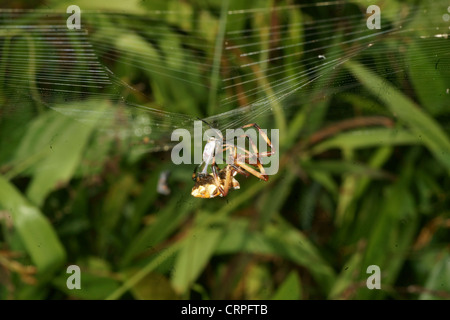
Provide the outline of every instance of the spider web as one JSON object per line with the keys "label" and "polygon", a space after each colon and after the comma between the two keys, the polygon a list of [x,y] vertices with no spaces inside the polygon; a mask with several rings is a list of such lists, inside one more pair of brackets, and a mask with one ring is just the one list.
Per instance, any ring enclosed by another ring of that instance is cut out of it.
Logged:
{"label": "spider web", "polygon": [[[341,113],[345,118],[345,110],[333,108],[333,98],[342,95],[349,103],[360,96],[358,104],[365,114],[389,115],[388,111],[380,107],[369,88],[364,88],[347,66],[350,62],[361,65],[416,100],[413,78],[420,76],[450,80],[449,22],[442,17],[449,10],[447,1],[425,1],[413,5],[394,1],[381,7],[382,29],[368,29],[367,24],[366,3],[362,1],[330,1],[308,4],[291,4],[284,2],[276,6],[255,8],[244,2],[238,5],[247,7],[222,7],[212,17],[208,10],[197,5],[198,12],[175,10],[180,3],[163,10],[146,10],[126,13],[82,7],[82,30],[68,30],[66,6],[59,4],[53,8],[25,10],[0,9],[1,80],[4,90],[0,94],[3,112],[20,115],[25,105],[40,105],[83,122],[96,121],[101,132],[118,137],[139,149],[139,141],[147,140],[142,150],[166,150],[171,146],[170,135],[174,129],[183,128],[193,131],[193,122],[202,117],[219,129],[236,128],[256,121],[263,127],[285,130],[287,122],[295,117],[298,110],[307,110],[307,117],[319,117],[326,113]],[[435,100],[431,113],[439,114],[450,105],[448,88],[437,82],[421,92]],[[176,97],[192,96],[202,103],[194,111],[190,102]],[[318,129],[307,121],[301,135],[307,136]],[[381,95],[388,94],[382,86],[374,89]],[[135,76],[130,79],[130,69]]]}

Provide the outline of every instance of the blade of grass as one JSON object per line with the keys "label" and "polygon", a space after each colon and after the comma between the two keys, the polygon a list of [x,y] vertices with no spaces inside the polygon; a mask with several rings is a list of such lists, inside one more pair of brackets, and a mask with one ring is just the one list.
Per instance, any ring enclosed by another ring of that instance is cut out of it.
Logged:
{"label": "blade of grass", "polygon": [[450,142],[449,138],[441,128],[438,122],[431,117],[420,108],[410,99],[398,90],[384,79],[379,77],[360,64],[349,61],[346,66],[373,95],[379,94],[379,88],[383,86],[385,89],[383,95],[377,96],[390,110],[393,114],[408,125],[414,133],[430,151],[438,161],[442,163],[450,174]]}
{"label": "blade of grass", "polygon": [[63,264],[66,258],[65,250],[60,241],[55,231],[45,216],[35,207],[31,205],[16,188],[0,175],[0,206],[11,213],[12,218],[15,230],[17,230],[18,234],[33,262],[37,267],[39,274],[45,275],[46,280],[51,277],[55,270]]}
{"label": "blade of grass", "polygon": [[146,275],[155,269],[167,259],[177,253],[180,249],[184,243],[184,241],[179,241],[162,252],[154,259],[128,279],[117,289],[110,294],[105,300],[115,300],[119,299],[122,295],[135,286],[146,277]]}
{"label": "blade of grass", "polygon": [[342,133],[335,136],[320,143],[312,148],[311,153],[313,155],[319,154],[327,150],[335,148],[340,149],[352,149],[369,148],[378,146],[395,145],[402,145],[421,144],[420,138],[415,136],[406,130],[394,129],[376,129],[358,130]]}
{"label": "blade of grass", "polygon": [[272,297],[272,300],[298,300],[302,297],[301,286],[301,279],[295,271],[292,271],[286,278],[284,282],[280,286]]}
{"label": "blade of grass", "polygon": [[224,41],[227,22],[228,10],[229,4],[229,0],[225,0],[221,2],[222,5],[221,9],[220,20],[217,34],[216,39],[212,72],[211,77],[211,87],[209,91],[208,108],[208,115],[213,115],[215,111],[215,107],[217,103],[217,91],[219,83],[219,78],[220,66],[222,55]]}
{"label": "blade of grass", "polygon": [[173,286],[176,291],[181,294],[185,293],[189,288],[191,284],[195,281],[210,259],[213,254],[224,230],[218,229],[220,228],[214,229],[196,228],[192,229],[178,255],[175,264],[173,276],[171,280]]}

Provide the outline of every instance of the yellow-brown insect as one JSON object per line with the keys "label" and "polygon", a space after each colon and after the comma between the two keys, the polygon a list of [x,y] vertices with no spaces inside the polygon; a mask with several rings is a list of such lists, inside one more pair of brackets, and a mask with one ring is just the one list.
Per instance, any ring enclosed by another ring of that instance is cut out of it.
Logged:
{"label": "yellow-brown insect", "polygon": [[[256,146],[248,135],[242,136],[248,139],[252,148],[252,152],[248,150],[242,150],[245,154],[237,154],[237,146],[223,142],[223,151],[231,150],[233,155],[233,164],[227,164],[224,168],[220,169],[215,162],[215,157],[214,153],[216,140],[210,140],[205,147],[204,158],[211,159],[211,163],[203,162],[195,169],[192,177],[195,183],[191,193],[194,197],[205,198],[213,198],[218,196],[225,197],[228,193],[230,189],[240,189],[239,183],[234,177],[239,173],[248,177],[249,173],[267,182],[268,178],[260,161],[260,157],[274,155],[273,147],[268,137],[260,128],[257,124],[253,123],[244,126],[241,128],[255,127],[271,149],[271,151],[260,154]],[[250,163],[250,159],[256,159],[256,170]],[[212,173],[207,173],[207,168],[211,164]],[[200,168],[200,172],[196,171]]]}
{"label": "yellow-brown insect", "polygon": [[[230,175],[231,181],[226,182],[227,176],[227,172],[231,170],[229,169],[228,166],[223,169],[219,170],[218,176],[220,177],[218,182],[215,181],[214,173],[210,173],[207,175],[197,175],[195,179],[195,184],[193,188],[191,193],[194,197],[207,198],[213,198],[217,196],[224,196],[226,186],[228,185],[228,189],[240,189],[240,185],[238,181],[234,177]],[[234,171],[234,176],[236,173]]]}

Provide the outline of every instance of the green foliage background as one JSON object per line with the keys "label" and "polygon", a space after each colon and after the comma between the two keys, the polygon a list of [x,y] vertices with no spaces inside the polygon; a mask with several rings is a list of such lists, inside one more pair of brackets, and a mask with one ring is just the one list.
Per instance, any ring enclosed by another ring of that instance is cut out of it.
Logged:
{"label": "green foliage background", "polygon": [[[94,121],[86,125],[25,100],[11,109],[6,96],[1,95],[0,132],[0,299],[9,299],[388,299],[448,299],[450,290],[449,235],[450,105],[448,96],[429,94],[442,87],[443,92],[450,82],[449,72],[432,74],[432,80],[412,65],[408,79],[396,87],[354,60],[344,66],[362,86],[351,94],[331,95],[316,105],[300,104],[305,95],[320,94],[328,84],[320,79],[315,90],[299,93],[285,102],[293,105],[289,114],[274,105],[274,118],[262,120],[267,127],[284,127],[280,148],[280,171],[267,182],[241,177],[241,189],[230,192],[226,199],[197,200],[190,196],[192,166],[173,166],[168,152],[134,154],[130,145],[102,139]],[[157,63],[191,69],[196,58],[187,52],[180,35],[200,31],[203,36],[189,44],[196,49],[205,43],[214,48],[220,24],[221,1],[110,1],[70,1],[84,8],[117,10],[127,15],[143,15],[152,10],[174,10],[184,14],[170,15],[157,26],[166,30],[156,40],[157,46],[168,58]],[[143,92],[153,98],[155,105],[170,106],[170,111],[202,117],[225,111],[213,103],[229,93],[197,88],[159,73],[157,67],[141,71],[139,63],[113,69],[115,74],[132,83],[144,83]],[[138,31],[149,27],[139,19],[132,25],[121,25],[121,19],[105,15],[100,28],[114,27],[116,40],[112,45],[120,52],[129,45],[139,44],[138,54],[152,54],[155,47]],[[314,144],[304,142],[321,130],[363,117],[375,117],[387,126],[355,126],[341,130]],[[367,268],[371,265],[381,266],[382,290],[370,290],[366,288]],[[81,267],[81,290],[68,290],[66,267],[73,264]],[[199,67],[186,79],[198,84],[205,74],[216,85],[226,75]],[[172,169],[170,181],[171,195],[165,196],[155,193],[160,171]],[[248,21],[234,29],[257,29],[267,24],[266,17],[253,13]],[[10,58],[5,49],[6,34],[1,34],[3,47],[0,63],[0,85],[5,85],[4,72]],[[305,18],[293,10],[283,17],[284,24],[294,24]],[[313,19],[327,19],[331,13],[317,9],[303,14]],[[274,2],[261,0],[245,4],[249,7],[270,7]],[[38,7],[38,2],[14,1],[15,8]],[[65,10],[67,3],[48,0],[48,7]],[[299,39],[306,36],[304,29],[292,28],[290,34]],[[215,51],[203,49],[207,61],[214,65]],[[140,95],[127,92],[129,100],[140,102]],[[390,1],[400,8],[409,3]],[[380,86],[390,94],[378,95]],[[446,68],[450,66],[448,60],[439,62]],[[280,78],[290,75],[287,68]]]}

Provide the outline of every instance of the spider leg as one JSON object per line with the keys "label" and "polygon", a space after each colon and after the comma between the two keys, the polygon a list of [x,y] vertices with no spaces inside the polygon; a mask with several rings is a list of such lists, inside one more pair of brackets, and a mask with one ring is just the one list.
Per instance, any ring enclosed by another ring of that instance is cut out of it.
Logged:
{"label": "spider leg", "polygon": [[[237,152],[237,148],[235,146],[234,151],[234,166],[240,168],[239,172],[244,171],[245,171],[252,174],[257,177],[265,181],[267,181],[269,177],[265,174],[265,170],[261,163],[260,162],[258,157],[257,160],[257,165],[260,172],[257,171],[253,168],[248,165],[244,162],[241,162],[238,158]],[[248,176],[248,173],[244,175]]]}
{"label": "spider leg", "polygon": [[265,174],[265,171],[261,164],[259,164],[260,173],[245,163],[238,161],[236,161],[235,164],[236,165],[255,176],[265,181],[268,181],[268,175]]}
{"label": "spider leg", "polygon": [[[224,151],[226,156],[226,151],[228,150],[234,150],[235,146],[233,145],[227,144],[229,143],[224,143],[223,146],[224,147],[222,151],[222,154]],[[225,162],[227,162],[226,159],[225,160],[224,158]],[[232,152],[234,151],[230,151]]]}
{"label": "spider leg", "polygon": [[214,179],[214,183],[217,187],[222,196],[224,196],[227,194],[224,194],[225,192],[224,188],[222,187],[221,180],[219,172],[219,168],[215,161],[215,157],[213,158],[212,167],[212,174]]}
{"label": "spider leg", "polygon": [[195,181],[197,176],[197,172],[198,164],[194,169],[192,176],[192,180],[194,180]]}
{"label": "spider leg", "polygon": [[[248,139],[254,153],[252,153],[247,150],[245,150],[247,154],[241,155],[237,155],[237,150],[235,147],[234,164],[242,163],[246,167],[240,166],[245,170],[246,170],[257,177],[266,181],[268,180],[268,176],[266,175],[265,170],[262,164],[260,159],[261,155],[258,151],[255,144],[251,138],[247,135],[242,135],[239,137],[244,137]],[[260,172],[259,173],[251,167],[245,164],[257,166]],[[256,162],[255,164],[253,158],[257,157],[256,158]],[[252,158],[252,161],[249,160]],[[243,148],[238,148],[241,149]]]}
{"label": "spider leg", "polygon": [[[251,163],[255,165],[260,162],[258,151],[252,139],[248,135],[244,134],[235,138],[247,138],[249,142],[250,147],[253,149],[253,152],[249,151],[242,147],[229,144],[225,144],[226,148],[222,151],[224,151],[228,149],[232,150],[233,154],[233,164],[235,160],[235,159],[239,158],[240,159],[244,159],[246,163],[250,163],[250,159],[252,159],[252,162],[255,162],[255,157],[256,159],[256,163]],[[243,152],[243,154],[241,154],[237,155],[237,149]]]}
{"label": "spider leg", "polygon": [[241,127],[244,128],[255,127],[258,131],[259,133],[265,141],[270,148],[272,150],[269,152],[265,152],[260,155],[265,156],[269,156],[274,154],[275,152],[272,144],[266,133],[255,123],[251,123],[243,126]]}
{"label": "spider leg", "polygon": [[249,173],[237,165],[233,164],[232,166],[234,171],[235,170],[238,174],[239,173],[245,176],[246,177],[250,176],[249,175]]}
{"label": "spider leg", "polygon": [[[230,164],[233,170],[247,177],[250,175],[244,170],[234,164],[237,158],[236,146],[232,145],[227,143],[228,144],[224,144],[224,148],[223,151],[229,150],[233,150],[230,152],[234,153],[232,155],[233,159],[232,164]],[[249,153],[249,151],[242,148],[239,148],[248,153]]]}
{"label": "spider leg", "polygon": [[247,160],[244,156],[244,162],[240,161],[242,159],[238,159],[237,153],[237,149],[235,147],[234,152],[234,165],[241,168],[241,170],[244,170],[252,174],[256,177],[265,181],[269,180],[269,176],[267,175],[265,170],[263,166],[259,160],[259,158],[257,158],[257,162],[256,164],[259,170],[259,172],[252,168],[251,166],[247,165]]}
{"label": "spider leg", "polygon": [[[251,123],[243,126],[241,128],[255,127],[261,136],[270,148],[270,152],[259,153],[255,143],[248,134],[244,134],[238,137],[248,139],[249,143],[249,148],[250,150],[224,142],[222,151],[230,150],[232,152],[233,162],[226,167],[226,172],[225,185],[220,190],[224,197],[227,193],[234,174],[239,173],[247,177],[251,174],[262,180],[267,181],[268,177],[262,164],[260,159],[261,157],[273,155],[275,152],[272,144],[266,133],[255,123]],[[238,150],[244,153],[238,155]],[[256,162],[252,161],[250,160],[256,158]],[[252,167],[256,165],[257,169]]]}
{"label": "spider leg", "polygon": [[272,144],[266,133],[255,123],[250,123],[252,124],[245,125],[240,128],[244,128],[243,129],[251,127],[255,127],[260,135],[264,140],[268,146],[269,146],[271,151],[269,152],[266,151],[261,153],[259,151],[251,137],[247,134],[242,135],[239,137],[243,137],[248,139],[249,143],[250,146],[253,152],[253,153],[238,146],[239,150],[240,150],[244,151],[244,155],[240,157],[245,159],[245,162],[250,164],[255,165],[255,163],[251,163],[249,159],[257,157],[256,158],[256,165],[260,166],[259,165],[260,159],[262,157],[267,157],[274,154],[275,152]]}
{"label": "spider leg", "polygon": [[232,167],[229,165],[227,165],[226,169],[225,167],[226,173],[225,182],[224,186],[222,190],[222,196],[224,197],[228,194],[230,185],[232,180]]}

